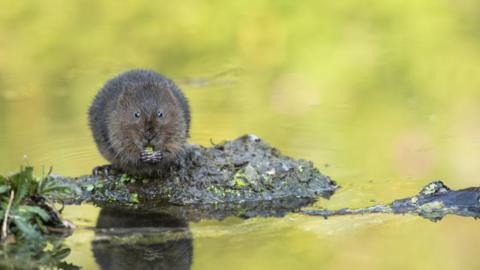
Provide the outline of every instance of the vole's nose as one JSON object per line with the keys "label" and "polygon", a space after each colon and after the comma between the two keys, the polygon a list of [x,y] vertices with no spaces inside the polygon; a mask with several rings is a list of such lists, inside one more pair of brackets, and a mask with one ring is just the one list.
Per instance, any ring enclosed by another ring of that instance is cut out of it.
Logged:
{"label": "vole's nose", "polygon": [[150,142],[156,135],[156,134],[153,129],[154,128],[149,128],[145,131],[144,135],[146,140]]}
{"label": "vole's nose", "polygon": [[145,139],[149,141],[151,141],[155,136],[156,135],[152,132],[146,132],[145,135]]}

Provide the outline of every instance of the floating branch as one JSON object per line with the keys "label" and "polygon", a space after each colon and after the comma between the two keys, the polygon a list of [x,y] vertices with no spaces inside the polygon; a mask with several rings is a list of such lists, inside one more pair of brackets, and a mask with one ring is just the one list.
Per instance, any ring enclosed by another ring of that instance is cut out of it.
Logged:
{"label": "floating branch", "polygon": [[365,208],[355,209],[346,208],[338,210],[304,210],[301,212],[308,215],[328,217],[343,215],[353,215],[377,213],[410,214],[418,215],[433,221],[441,220],[446,215],[457,215],[477,218],[480,217],[480,188],[476,187],[457,190],[452,190],[440,181],[435,181],[425,186],[418,195],[402,199],[396,200],[387,205],[378,205]]}

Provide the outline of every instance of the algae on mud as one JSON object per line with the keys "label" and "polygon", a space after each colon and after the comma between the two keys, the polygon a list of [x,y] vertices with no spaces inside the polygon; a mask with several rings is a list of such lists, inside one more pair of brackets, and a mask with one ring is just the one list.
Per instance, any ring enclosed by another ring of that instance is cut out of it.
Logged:
{"label": "algae on mud", "polygon": [[187,145],[184,157],[177,166],[173,166],[157,179],[141,179],[122,174],[103,176],[81,176],[74,179],[60,176],[54,176],[57,181],[71,185],[73,189],[77,190],[77,195],[71,202],[89,201],[100,205],[116,203],[123,204],[130,204],[135,203],[139,200],[143,202],[159,201],[176,205],[241,204],[255,202],[266,202],[284,200],[288,198],[305,199],[313,200],[319,196],[329,197],[337,188],[337,184],[327,176],[322,175],[311,161],[297,160],[281,155],[277,149],[273,148],[254,135],[246,135],[237,139],[214,145],[208,148],[197,145]]}

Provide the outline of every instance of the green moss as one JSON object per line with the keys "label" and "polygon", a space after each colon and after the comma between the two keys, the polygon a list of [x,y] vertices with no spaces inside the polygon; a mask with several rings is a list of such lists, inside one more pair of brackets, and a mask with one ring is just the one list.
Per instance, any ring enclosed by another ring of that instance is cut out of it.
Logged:
{"label": "green moss", "polygon": [[132,193],[131,196],[131,202],[135,204],[139,203],[139,201],[138,194],[136,193]]}
{"label": "green moss", "polygon": [[96,183],[95,182],[94,187],[96,189],[101,189],[105,186],[104,185],[103,181],[100,181]]}
{"label": "green moss", "polygon": [[[102,179],[103,178],[93,178],[79,186],[84,192],[82,195],[82,201],[84,200],[96,202],[99,204],[107,203],[120,204],[135,204],[139,202],[139,195],[130,191],[129,186],[133,185],[136,181],[135,177],[125,174],[120,175],[111,175]],[[78,198],[73,198],[74,201],[78,201]]]}
{"label": "green moss", "polygon": [[429,212],[440,211],[444,209],[446,209],[445,208],[444,204],[440,201],[432,201],[434,202],[427,203],[420,206],[419,207],[419,211],[424,212]]}
{"label": "green moss", "polygon": [[422,193],[425,195],[430,195],[434,193],[436,191],[437,187],[436,183],[432,183],[428,185],[424,188]]}
{"label": "green moss", "polygon": [[234,188],[236,188],[240,189],[246,186],[247,186],[247,182],[246,184],[242,178],[235,178],[234,181]]}
{"label": "green moss", "polygon": [[88,192],[94,191],[92,190],[96,187],[92,184],[88,185],[86,185],[85,190],[90,191]]}
{"label": "green moss", "polygon": [[232,178],[232,184],[231,186],[236,189],[240,189],[244,188],[249,185],[247,177],[243,171],[244,170],[240,170],[236,172]]}
{"label": "green moss", "polygon": [[209,191],[217,195],[220,195],[224,193],[216,186],[211,186],[207,188]]}
{"label": "green moss", "polygon": [[411,198],[410,201],[412,204],[416,204],[418,201],[418,197],[415,196]]}

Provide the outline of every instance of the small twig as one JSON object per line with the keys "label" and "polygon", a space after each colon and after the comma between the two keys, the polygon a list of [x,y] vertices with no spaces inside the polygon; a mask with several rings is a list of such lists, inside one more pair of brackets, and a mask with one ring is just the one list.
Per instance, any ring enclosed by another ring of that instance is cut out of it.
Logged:
{"label": "small twig", "polygon": [[8,222],[8,218],[11,207],[14,197],[14,190],[12,190],[10,194],[10,196],[6,211],[5,212],[4,218],[2,226],[2,240],[5,239],[6,239],[8,233],[7,228]]}
{"label": "small twig", "polygon": [[63,211],[65,206],[65,202],[63,200],[59,200],[62,205],[60,209],[56,210],[61,214]]}
{"label": "small twig", "polygon": [[214,139],[210,138],[210,142],[212,146],[216,146],[217,144],[212,140]]}

